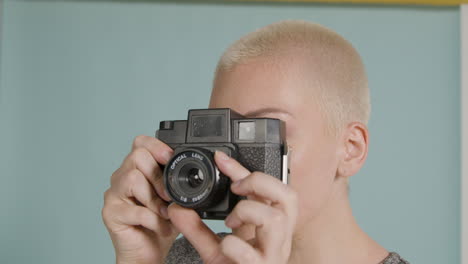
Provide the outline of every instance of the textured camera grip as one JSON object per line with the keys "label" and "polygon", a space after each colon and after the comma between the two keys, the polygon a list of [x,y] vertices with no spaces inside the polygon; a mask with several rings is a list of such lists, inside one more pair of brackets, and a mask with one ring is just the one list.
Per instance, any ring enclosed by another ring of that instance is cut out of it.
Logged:
{"label": "textured camera grip", "polygon": [[280,145],[276,145],[270,146],[263,145],[261,146],[245,146],[239,147],[239,155],[238,160],[241,164],[252,172],[255,171],[260,171],[275,177],[281,180],[281,175],[282,157]]}

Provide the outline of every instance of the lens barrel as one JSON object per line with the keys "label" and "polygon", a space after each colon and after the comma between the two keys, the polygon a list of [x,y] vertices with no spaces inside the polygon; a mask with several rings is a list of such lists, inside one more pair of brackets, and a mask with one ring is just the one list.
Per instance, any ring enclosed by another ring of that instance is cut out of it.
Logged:
{"label": "lens barrel", "polygon": [[228,180],[225,176],[220,173],[215,164],[213,153],[208,150],[200,148],[187,148],[174,155],[166,165],[164,172],[164,185],[172,201],[182,206],[195,209],[202,209],[211,207],[218,202],[225,195],[227,190]]}

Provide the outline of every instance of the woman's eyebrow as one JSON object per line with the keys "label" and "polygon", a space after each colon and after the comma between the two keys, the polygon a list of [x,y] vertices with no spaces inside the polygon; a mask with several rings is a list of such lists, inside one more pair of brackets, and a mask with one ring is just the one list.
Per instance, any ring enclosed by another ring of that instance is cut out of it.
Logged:
{"label": "woman's eyebrow", "polygon": [[271,107],[267,107],[265,108],[261,108],[256,110],[250,111],[244,114],[245,117],[257,117],[262,116],[266,114],[279,113],[285,114],[291,116],[291,114],[287,111],[279,108]]}

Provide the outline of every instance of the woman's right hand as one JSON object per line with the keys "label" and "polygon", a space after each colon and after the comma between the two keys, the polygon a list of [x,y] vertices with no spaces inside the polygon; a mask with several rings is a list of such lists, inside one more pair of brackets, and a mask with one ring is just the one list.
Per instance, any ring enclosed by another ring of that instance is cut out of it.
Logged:
{"label": "woman's right hand", "polygon": [[169,220],[167,209],[167,203],[170,199],[164,189],[161,169],[159,164],[165,165],[173,154],[172,149],[161,141],[153,137],[145,136],[137,136],[133,143],[132,150],[122,163],[121,167],[114,172],[111,178],[111,185],[104,195],[104,205],[102,209],[102,217],[114,245],[117,263],[163,263],[166,256],[172,244],[179,233]]}

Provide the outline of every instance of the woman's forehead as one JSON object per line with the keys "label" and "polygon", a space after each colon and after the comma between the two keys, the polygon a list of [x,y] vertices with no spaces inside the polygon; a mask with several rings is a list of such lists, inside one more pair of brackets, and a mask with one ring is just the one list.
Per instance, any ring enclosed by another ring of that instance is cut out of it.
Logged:
{"label": "woman's forehead", "polygon": [[253,111],[262,108],[279,108],[285,112],[289,112],[293,111],[292,106],[304,103],[310,103],[311,92],[306,86],[310,85],[309,81],[304,80],[305,75],[297,71],[303,71],[300,66],[284,65],[281,67],[270,67],[263,62],[256,61],[248,64],[238,65],[234,69],[227,72],[223,72],[216,76],[210,102],[211,107],[231,105],[236,105],[242,112]]}

